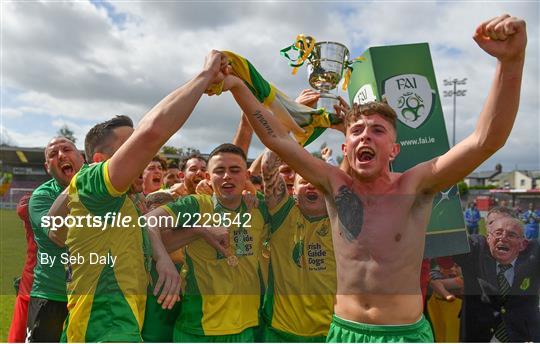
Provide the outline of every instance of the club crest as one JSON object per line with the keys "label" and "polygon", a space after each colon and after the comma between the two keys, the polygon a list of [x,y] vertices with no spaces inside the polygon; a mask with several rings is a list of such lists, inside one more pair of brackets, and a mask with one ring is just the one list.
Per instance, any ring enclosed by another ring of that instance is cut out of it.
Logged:
{"label": "club crest", "polygon": [[327,226],[325,225],[324,224],[321,228],[316,231],[316,232],[319,236],[323,237],[327,235],[329,231]]}
{"label": "club crest", "polygon": [[391,78],[385,81],[383,85],[383,97],[396,112],[399,121],[411,128],[417,128],[425,122],[431,114],[436,95],[435,90],[431,89],[429,82],[426,77],[416,74],[403,74]]}
{"label": "club crest", "polygon": [[526,278],[522,281],[522,282],[520,286],[520,289],[524,291],[528,289],[530,285],[530,278],[528,277]]}

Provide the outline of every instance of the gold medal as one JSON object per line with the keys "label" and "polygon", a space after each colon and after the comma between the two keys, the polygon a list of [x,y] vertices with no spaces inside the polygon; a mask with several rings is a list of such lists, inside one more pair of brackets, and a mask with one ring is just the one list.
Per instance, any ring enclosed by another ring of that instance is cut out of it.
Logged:
{"label": "gold medal", "polygon": [[262,246],[262,255],[265,259],[269,259],[270,258],[271,250],[270,243],[267,241],[265,241]]}
{"label": "gold medal", "polygon": [[232,255],[227,258],[227,264],[232,267],[236,267],[238,264],[238,257],[236,255]]}

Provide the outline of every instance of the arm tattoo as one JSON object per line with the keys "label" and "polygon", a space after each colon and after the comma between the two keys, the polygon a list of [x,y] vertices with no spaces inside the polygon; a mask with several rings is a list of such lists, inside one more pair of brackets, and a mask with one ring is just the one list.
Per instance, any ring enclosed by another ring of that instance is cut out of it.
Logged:
{"label": "arm tattoo", "polygon": [[363,222],[363,206],[359,197],[347,186],[344,185],[339,188],[338,193],[335,197],[335,202],[339,220],[341,223],[341,230],[347,240],[350,242],[357,238],[361,231]]}
{"label": "arm tattoo", "polygon": [[266,130],[267,135],[269,135],[271,137],[275,138],[276,136],[273,129],[266,119],[265,119],[260,110],[257,110],[253,115],[261,124],[264,129]]}
{"label": "arm tattoo", "polygon": [[278,155],[273,152],[267,149],[263,154],[262,171],[263,182],[264,188],[264,193],[266,198],[268,202],[272,202],[279,203],[287,193],[287,190],[285,182],[281,176],[279,172],[279,167],[282,163],[282,162]]}

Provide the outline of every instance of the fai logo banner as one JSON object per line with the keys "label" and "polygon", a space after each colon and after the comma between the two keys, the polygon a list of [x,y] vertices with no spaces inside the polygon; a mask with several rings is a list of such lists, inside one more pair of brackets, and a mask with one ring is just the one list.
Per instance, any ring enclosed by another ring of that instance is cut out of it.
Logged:
{"label": "fai logo banner", "polygon": [[414,129],[419,127],[428,118],[432,111],[432,107],[435,102],[435,91],[432,90],[426,77],[416,74],[403,74],[391,78],[385,81],[383,85],[383,97],[395,111],[400,122]]}
{"label": "fai logo banner", "polygon": [[353,100],[353,102],[359,104],[363,104],[372,101],[376,101],[377,99],[370,84],[365,84],[367,85],[362,86],[357,92]]}

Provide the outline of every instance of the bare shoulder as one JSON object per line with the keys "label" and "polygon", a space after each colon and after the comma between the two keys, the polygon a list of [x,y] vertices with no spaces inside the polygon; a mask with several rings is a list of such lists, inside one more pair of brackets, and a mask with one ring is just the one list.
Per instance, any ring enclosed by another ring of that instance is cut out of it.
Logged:
{"label": "bare shoulder", "polygon": [[421,187],[422,181],[430,175],[432,167],[432,161],[425,161],[414,166],[410,168],[404,172],[399,174],[399,176],[397,180],[397,184],[402,193],[420,195],[422,196],[427,195],[431,195],[437,192],[434,190],[424,189]]}
{"label": "bare shoulder", "polygon": [[353,188],[353,178],[348,174],[344,171],[337,167],[327,164],[328,179],[330,184],[330,194],[332,198],[339,193],[339,191],[346,187],[352,190]]}
{"label": "bare shoulder", "polygon": [[410,207],[412,213],[422,214],[432,207],[433,200],[437,192],[430,189],[426,189],[422,187],[422,182],[425,174],[429,174],[429,171],[425,171],[429,168],[429,162],[425,162],[412,167],[401,174],[397,174],[395,186],[395,193],[405,196],[402,200],[408,200],[408,204]]}

